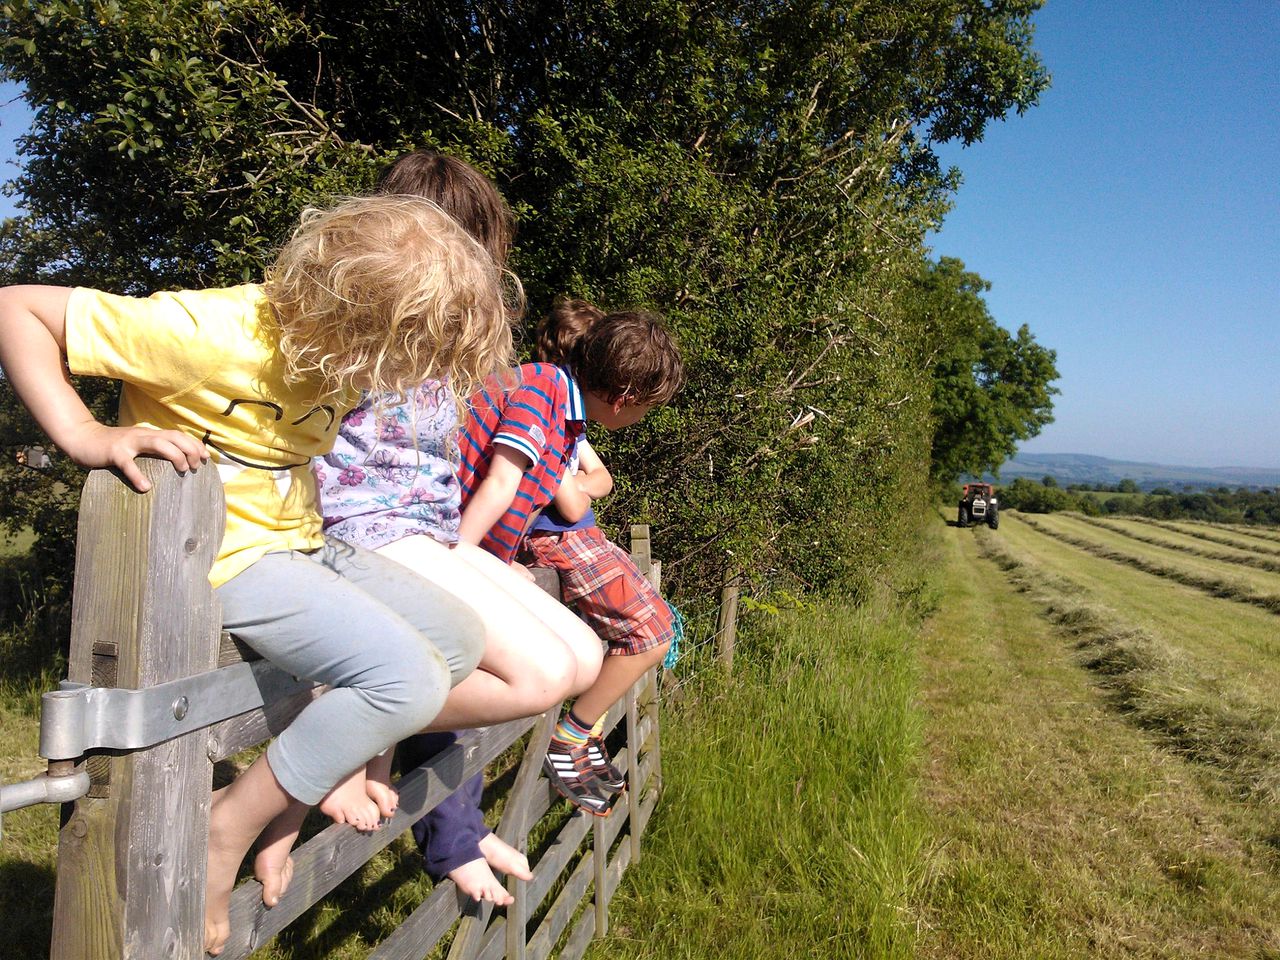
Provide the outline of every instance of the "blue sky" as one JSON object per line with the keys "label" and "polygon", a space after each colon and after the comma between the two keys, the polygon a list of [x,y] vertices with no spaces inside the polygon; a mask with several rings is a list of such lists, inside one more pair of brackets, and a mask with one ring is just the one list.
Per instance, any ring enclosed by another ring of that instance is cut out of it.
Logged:
{"label": "blue sky", "polygon": [[987,301],[995,318],[1010,329],[1027,322],[1040,342],[1058,352],[1056,421],[1022,448],[1031,453],[1079,453],[1183,465],[1280,467],[1280,7],[1274,0],[1233,0],[1229,2],[1052,0],[1036,16],[1036,45],[1054,78],[1037,108],[991,128],[984,141],[966,149],[947,149],[943,156],[965,173],[954,210],[932,242],[935,255],[956,256],[993,284]]}
{"label": "blue sky", "polygon": [[[931,242],[936,255],[956,256],[994,285],[987,298],[995,318],[1010,329],[1026,322],[1041,343],[1058,351],[1056,421],[1023,447],[1031,453],[1071,452],[1182,465],[1280,467],[1280,73],[1280,3],[1270,0],[1205,3],[1181,0],[1052,0],[1036,16],[1036,46],[1054,77],[1038,108],[991,127],[984,141],[967,149],[947,148],[943,157],[965,173],[954,210]],[[13,174],[11,139],[25,130],[29,116],[12,85],[0,85],[0,156],[4,180]],[[0,216],[12,210],[11,200],[0,197]]]}

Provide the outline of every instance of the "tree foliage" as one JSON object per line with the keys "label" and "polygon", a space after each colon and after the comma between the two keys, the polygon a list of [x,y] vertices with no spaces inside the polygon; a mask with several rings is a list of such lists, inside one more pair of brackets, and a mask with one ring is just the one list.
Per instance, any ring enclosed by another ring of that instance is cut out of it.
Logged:
{"label": "tree foliage", "polygon": [[938,339],[938,353],[933,363],[933,413],[935,424],[932,440],[931,467],[935,480],[950,481],[963,474],[980,476],[985,472],[996,472],[1003,461],[1016,452],[1018,442],[1036,436],[1052,419],[1052,397],[1059,391],[1050,384],[1058,377],[1055,352],[1038,344],[1025,323],[1012,335],[992,318],[983,295],[991,285],[954,258],[943,258],[936,262],[925,262],[914,287],[914,305]]}
{"label": "tree foliage", "polygon": [[[660,309],[681,339],[691,378],[675,404],[600,446],[622,480],[603,518],[652,521],[670,581],[700,591],[732,570],[758,578],[789,576],[818,587],[864,583],[896,552],[923,497],[928,470],[933,319],[916,308],[925,232],[940,221],[957,180],[932,153],[935,142],[979,140],[988,121],[1033,105],[1047,78],[1031,46],[1030,15],[1040,0],[869,0],[863,3],[657,0],[388,2],[172,0],[25,3],[1,2],[3,76],[22,82],[37,113],[16,185],[29,214],[5,229],[0,264],[8,278],[84,283],[125,291],[231,282],[255,276],[304,204],[368,188],[383,162],[425,143],[462,155],[493,175],[517,212],[520,232],[514,263],[536,309],[560,292]],[[1019,338],[1007,362],[1024,363],[1030,352]]]}

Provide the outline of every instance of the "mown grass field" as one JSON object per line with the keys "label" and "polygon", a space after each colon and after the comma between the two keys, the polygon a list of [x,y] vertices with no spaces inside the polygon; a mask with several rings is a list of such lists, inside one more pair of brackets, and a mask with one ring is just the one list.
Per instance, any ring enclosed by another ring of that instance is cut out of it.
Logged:
{"label": "mown grass field", "polygon": [[[949,530],[944,606],[925,631],[926,796],[937,850],[931,897],[923,904],[921,954],[936,957],[1280,957],[1280,828],[1274,803],[1276,720],[1272,708],[1277,648],[1275,617],[1080,551],[1035,531],[1009,512],[998,532]],[[1255,742],[1240,737],[1239,720],[1260,723],[1263,733]],[[1236,650],[1237,629],[1253,640]]]}
{"label": "mown grass field", "polygon": [[1156,530],[1165,530],[1203,541],[1232,547],[1258,555],[1269,557],[1280,557],[1280,541],[1273,541],[1269,543],[1266,539],[1241,533],[1229,526],[1183,521],[1165,521],[1139,517],[1126,517],[1126,521],[1144,524]]}
{"label": "mown grass field", "polygon": [[1203,536],[1195,536],[1165,527],[1158,527],[1148,523],[1120,518],[1101,518],[1069,514],[1097,528],[1110,531],[1139,542],[1230,564],[1250,567],[1274,573],[1280,572],[1280,554],[1267,555],[1264,547],[1261,551],[1233,543],[1208,540]]}
{"label": "mown grass field", "polygon": [[1105,559],[1133,566],[1145,572],[1177,581],[1217,596],[1255,605],[1274,612],[1280,612],[1280,574],[1227,564],[1184,551],[1138,542],[1121,534],[1091,525],[1082,518],[1059,514],[1020,517],[1022,521],[1038,531]]}

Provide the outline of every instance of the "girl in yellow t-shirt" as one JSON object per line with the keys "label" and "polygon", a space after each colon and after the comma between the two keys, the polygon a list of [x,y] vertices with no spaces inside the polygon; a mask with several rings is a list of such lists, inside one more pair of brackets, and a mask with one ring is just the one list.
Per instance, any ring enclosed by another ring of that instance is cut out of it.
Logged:
{"label": "girl in yellow t-shirt", "polygon": [[[344,201],[327,210],[309,210],[261,284],[133,298],[84,289],[31,286],[0,288],[0,364],[14,389],[55,444],[84,467],[115,467],[141,492],[148,487],[133,458],[142,454],[167,459],[182,472],[212,461],[224,483],[227,530],[210,576],[223,609],[224,625],[285,671],[329,685],[234,783],[214,795],[210,826],[205,948],[218,955],[229,934],[228,904],[237,869],[258,835],[274,820],[291,824],[365,761],[433,721],[451,687],[473,670],[483,651],[483,627],[471,608],[386,557],[323,537],[310,460],[332,447],[339,419],[363,391],[404,395],[429,378],[447,378],[462,396],[511,361],[510,311],[494,259],[435,204],[412,197],[386,196]],[[73,389],[63,367],[73,372],[123,380],[120,427],[97,423]],[[288,860],[263,891],[269,907],[288,878]]]}

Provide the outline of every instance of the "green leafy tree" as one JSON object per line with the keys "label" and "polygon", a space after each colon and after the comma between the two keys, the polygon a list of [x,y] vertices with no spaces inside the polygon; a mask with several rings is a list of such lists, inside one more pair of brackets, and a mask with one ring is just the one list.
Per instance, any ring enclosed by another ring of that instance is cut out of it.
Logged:
{"label": "green leafy tree", "polygon": [[415,145],[436,145],[473,161],[494,176],[518,214],[520,233],[513,263],[537,309],[563,291],[614,304],[648,304],[667,314],[686,355],[690,378],[678,401],[623,435],[599,439],[620,481],[604,521],[650,520],[672,584],[699,592],[729,570],[825,587],[868,581],[907,543],[928,475],[933,327],[903,296],[920,270],[925,235],[943,216],[957,177],[938,166],[934,143],[979,140],[988,121],[1032,105],[1048,79],[1032,48],[1029,18],[1039,0],[872,0],[853,9],[822,2],[505,2],[373,3],[170,0],[27,3],[0,1],[2,76],[22,82],[38,112],[16,185],[29,213],[6,232],[0,265],[9,279],[39,278],[133,291],[253,278],[305,203],[369,188],[381,164]]}
{"label": "green leafy tree", "polygon": [[949,481],[962,474],[996,473],[1002,463],[1016,452],[1017,444],[1038,434],[1041,428],[1052,421],[1052,397],[1059,391],[1051,384],[1058,377],[1055,352],[1038,344],[1025,323],[1013,335],[994,320],[983,296],[991,285],[954,258],[943,258],[936,262],[926,262],[914,285],[912,310],[919,314],[937,340],[936,355],[932,363],[934,429],[931,452],[931,473],[936,481]]}

